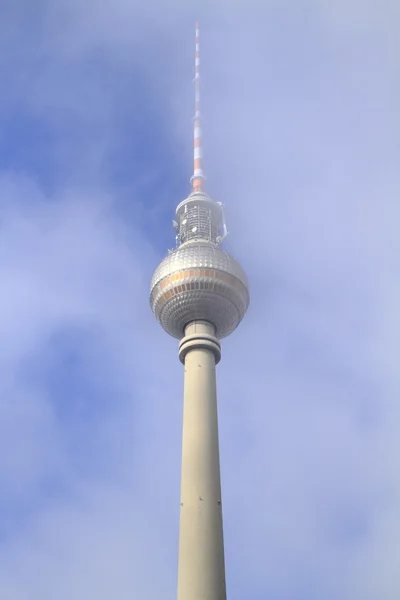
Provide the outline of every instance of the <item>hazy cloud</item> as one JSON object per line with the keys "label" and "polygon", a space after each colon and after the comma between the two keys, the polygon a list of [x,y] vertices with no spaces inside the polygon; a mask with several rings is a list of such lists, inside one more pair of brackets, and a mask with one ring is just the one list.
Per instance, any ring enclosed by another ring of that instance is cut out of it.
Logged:
{"label": "hazy cloud", "polygon": [[[253,301],[243,326],[224,344],[219,373],[220,421],[228,584],[229,598],[395,600],[400,592],[397,568],[400,478],[398,464],[399,319],[398,238],[398,50],[395,33],[399,15],[395,3],[303,2],[298,5],[253,1],[201,7],[206,158],[210,192],[226,203],[231,236],[227,245],[248,271]],[[175,597],[179,487],[182,374],[174,342],[162,333],[148,310],[147,295],[152,270],[165,251],[163,233],[186,189],[177,190],[171,174],[158,182],[160,161],[180,171],[190,170],[193,32],[194,6],[186,3],[66,2],[42,3],[28,34],[24,1],[4,19],[0,69],[10,80],[0,104],[5,143],[0,191],[0,268],[4,292],[0,319],[1,455],[0,588],[9,600],[78,597]],[[17,153],[11,116],[19,123],[22,115],[37,131],[19,130],[19,145],[27,145],[26,154]],[[171,151],[164,159],[156,153],[168,135]]]}

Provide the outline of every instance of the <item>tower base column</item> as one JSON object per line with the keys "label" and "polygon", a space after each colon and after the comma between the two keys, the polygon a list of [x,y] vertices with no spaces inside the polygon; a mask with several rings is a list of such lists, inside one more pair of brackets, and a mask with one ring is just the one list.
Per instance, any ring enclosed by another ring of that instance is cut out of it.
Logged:
{"label": "tower base column", "polygon": [[216,380],[215,364],[220,360],[220,344],[216,337],[214,328],[210,323],[203,321],[196,321],[187,326],[179,348],[179,356],[185,367],[181,487],[181,501],[178,579],[178,600],[226,600],[222,513],[219,455]]}

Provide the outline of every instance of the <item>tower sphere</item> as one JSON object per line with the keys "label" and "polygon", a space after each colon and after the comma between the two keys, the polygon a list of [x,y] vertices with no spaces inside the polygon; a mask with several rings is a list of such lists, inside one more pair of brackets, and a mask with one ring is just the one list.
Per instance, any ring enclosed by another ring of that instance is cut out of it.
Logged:
{"label": "tower sphere", "polygon": [[171,335],[179,339],[183,337],[185,328],[189,323],[198,320],[208,321],[214,325],[217,337],[222,338],[234,331],[242,319],[248,307],[249,299],[247,280],[243,270],[237,261],[226,251],[209,241],[195,239],[184,243],[169,254],[160,264],[155,272],[151,282],[150,305],[157,319],[163,328]]}

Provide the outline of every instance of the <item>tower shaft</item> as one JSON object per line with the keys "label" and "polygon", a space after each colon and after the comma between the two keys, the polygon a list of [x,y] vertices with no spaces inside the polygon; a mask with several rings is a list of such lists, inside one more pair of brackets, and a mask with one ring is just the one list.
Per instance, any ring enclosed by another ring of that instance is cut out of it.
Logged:
{"label": "tower shaft", "polygon": [[216,364],[220,358],[220,348],[213,325],[204,321],[194,321],[185,328],[185,336],[180,342],[179,356],[185,367],[182,456],[180,526],[178,579],[178,600],[226,600],[221,491],[219,456],[216,381]]}

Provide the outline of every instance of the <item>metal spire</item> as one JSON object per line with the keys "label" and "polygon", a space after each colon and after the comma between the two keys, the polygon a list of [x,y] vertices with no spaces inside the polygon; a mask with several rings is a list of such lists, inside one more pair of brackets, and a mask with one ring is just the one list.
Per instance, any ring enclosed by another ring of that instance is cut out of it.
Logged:
{"label": "metal spire", "polygon": [[195,73],[194,83],[195,93],[195,113],[193,121],[194,121],[194,172],[191,178],[191,183],[193,188],[193,192],[200,192],[204,190],[204,184],[205,178],[202,166],[202,134],[201,123],[200,100],[200,37],[199,24],[197,21],[196,26]]}

